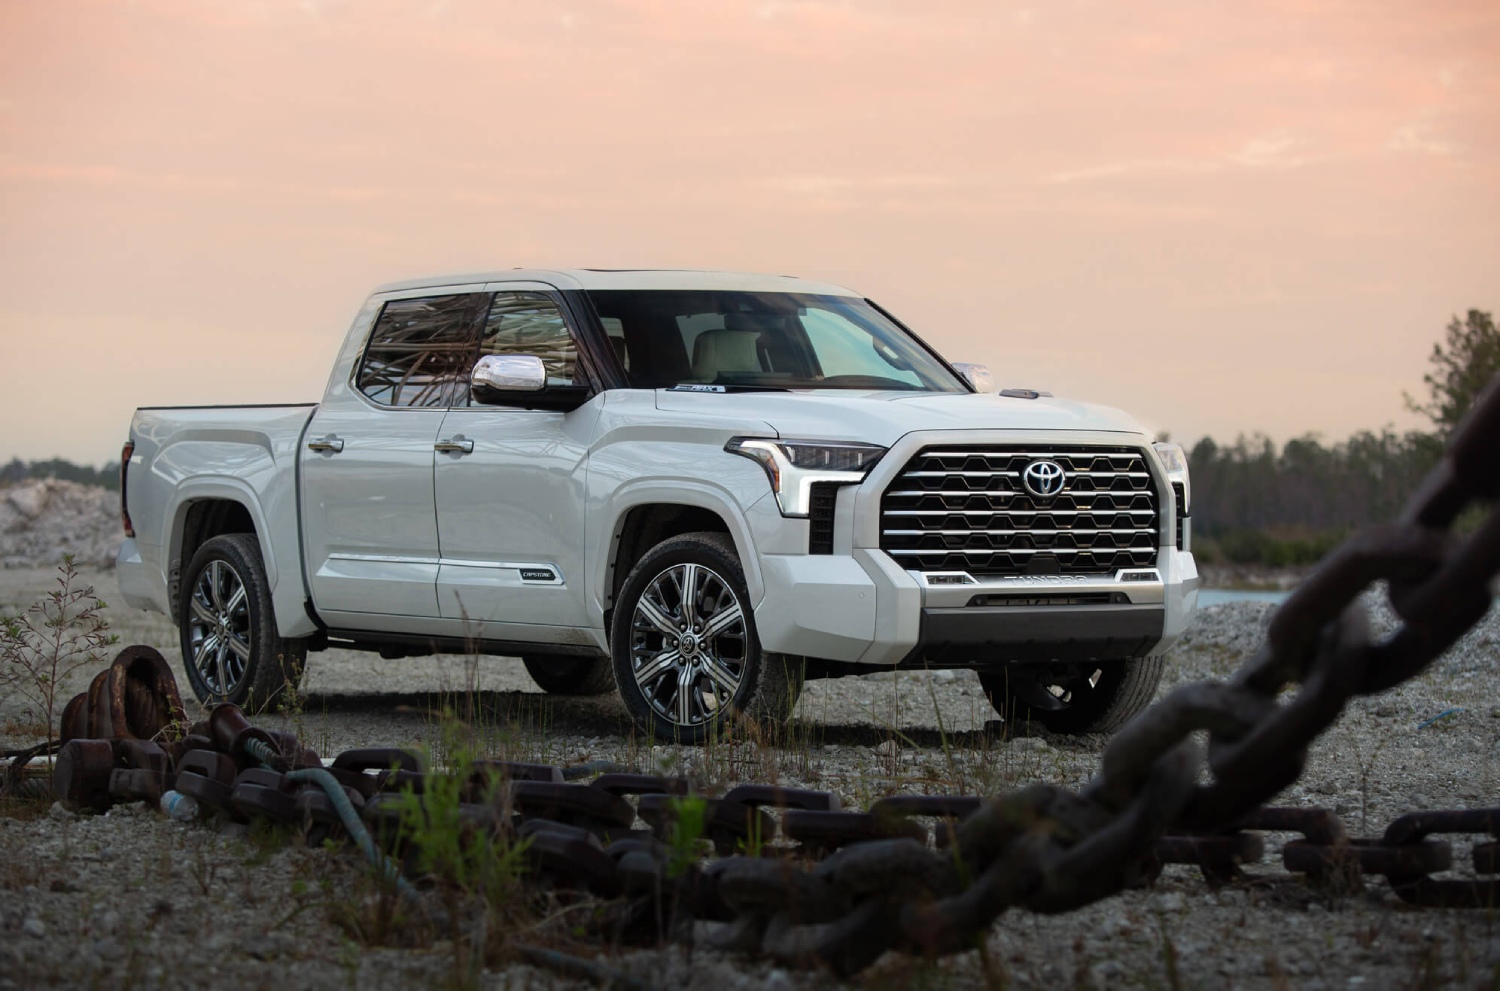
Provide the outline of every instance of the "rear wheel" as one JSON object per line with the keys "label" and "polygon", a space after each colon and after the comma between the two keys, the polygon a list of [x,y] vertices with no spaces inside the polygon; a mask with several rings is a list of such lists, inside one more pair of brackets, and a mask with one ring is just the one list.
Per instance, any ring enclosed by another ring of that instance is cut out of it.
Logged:
{"label": "rear wheel", "polygon": [[229,534],[213,537],[201,545],[185,570],[179,614],[180,640],[184,666],[195,695],[202,703],[231,702],[251,712],[266,710],[299,685],[306,658],[306,640],[279,637],[259,543],[253,534]]}
{"label": "rear wheel", "polygon": [[804,683],[804,659],[761,651],[743,573],[734,545],[725,533],[688,533],[662,542],[646,553],[630,572],[621,589],[612,620],[611,645],[615,677],[623,701],[637,727],[666,741],[702,742],[737,712],[770,727],[787,721]]}
{"label": "rear wheel", "polygon": [[1038,725],[1057,734],[1112,733],[1149,705],[1154,697],[1164,669],[1164,655],[1064,667],[1013,665],[1003,669],[979,672],[979,681],[997,712],[1012,726]]}
{"label": "rear wheel", "polygon": [[536,656],[526,656],[521,659],[530,677],[547,693],[572,696],[595,695],[611,691],[615,686],[612,664],[610,657]]}

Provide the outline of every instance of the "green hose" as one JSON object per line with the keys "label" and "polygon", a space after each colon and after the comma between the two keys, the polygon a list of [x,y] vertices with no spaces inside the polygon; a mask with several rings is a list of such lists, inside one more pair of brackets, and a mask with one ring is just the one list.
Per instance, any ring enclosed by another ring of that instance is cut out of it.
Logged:
{"label": "green hose", "polygon": [[[403,896],[415,900],[418,893],[402,874],[399,865],[378,848],[343,787],[333,775],[320,767],[285,772],[285,777],[289,782],[317,784],[326,793],[347,832],[368,860],[380,873],[386,881],[393,883]],[[278,770],[273,764],[278,752],[261,740],[251,739],[245,742],[245,750],[269,769]]]}

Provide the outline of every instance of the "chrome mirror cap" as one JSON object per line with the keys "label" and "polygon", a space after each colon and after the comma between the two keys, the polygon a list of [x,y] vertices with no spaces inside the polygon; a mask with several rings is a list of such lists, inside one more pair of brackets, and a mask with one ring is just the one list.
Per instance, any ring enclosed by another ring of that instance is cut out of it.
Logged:
{"label": "chrome mirror cap", "polygon": [[471,373],[471,390],[494,390],[506,392],[538,392],[546,388],[547,378],[544,362],[537,355],[486,355],[477,361]]}
{"label": "chrome mirror cap", "polygon": [[982,364],[958,362],[952,366],[965,380],[976,393],[995,393],[995,387],[993,377],[988,367]]}

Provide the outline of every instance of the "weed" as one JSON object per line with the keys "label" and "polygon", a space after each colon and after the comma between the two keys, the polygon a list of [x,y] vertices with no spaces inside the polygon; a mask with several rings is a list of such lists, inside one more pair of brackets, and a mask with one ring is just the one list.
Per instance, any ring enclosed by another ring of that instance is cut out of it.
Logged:
{"label": "weed", "polygon": [[701,858],[701,843],[705,833],[707,803],[703,798],[695,796],[685,796],[671,800],[668,804],[668,812],[672,824],[668,841],[670,852],[668,875],[674,878],[681,876]]}
{"label": "weed", "polygon": [[[528,909],[520,888],[527,840],[516,841],[509,830],[510,808],[508,795],[498,771],[477,764],[472,727],[448,717],[439,738],[448,762],[442,771],[428,770],[421,794],[406,788],[397,798],[400,844],[407,849],[412,866],[430,883],[442,905],[452,943],[452,984],[457,987],[475,987],[484,963],[500,953],[507,934],[515,932]],[[476,822],[463,800],[477,796],[494,820],[488,823]]]}
{"label": "weed", "polygon": [[1183,984],[1179,968],[1178,950],[1170,934],[1165,913],[1157,911],[1157,919],[1160,936],[1160,950],[1163,970],[1170,988],[1174,991],[1183,991]]}
{"label": "weed", "polygon": [[191,842],[192,852],[192,861],[189,867],[189,874],[197,884],[205,897],[210,894],[218,869],[218,863],[209,850],[209,843],[201,839],[196,842]]}
{"label": "weed", "polygon": [[101,648],[118,643],[118,637],[110,632],[102,613],[107,604],[96,597],[94,587],[80,583],[73,556],[64,554],[55,587],[21,614],[0,619],[0,700],[17,693],[27,705],[25,712],[33,727],[40,723],[46,743],[51,746],[56,721],[58,696],[73,674],[84,668],[98,665],[102,661]]}

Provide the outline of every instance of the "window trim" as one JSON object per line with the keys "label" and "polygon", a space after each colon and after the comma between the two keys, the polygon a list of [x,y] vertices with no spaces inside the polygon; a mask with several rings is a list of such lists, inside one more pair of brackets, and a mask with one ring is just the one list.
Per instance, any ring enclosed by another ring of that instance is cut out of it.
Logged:
{"label": "window trim", "polygon": [[[565,292],[550,284],[531,280],[518,280],[507,282],[489,282],[483,286],[487,300],[471,326],[470,339],[471,369],[480,357],[478,353],[484,327],[495,297],[501,293],[528,292],[547,297],[557,308],[567,330],[578,349],[574,386],[583,385],[588,391],[587,403],[609,387],[600,385],[603,377],[596,372],[597,365],[586,342],[588,338],[581,330],[575,309],[569,305]],[[474,403],[466,380],[460,395],[453,398],[463,400],[463,404],[450,407],[455,410],[489,410],[567,415],[554,410],[529,409],[519,406]]]}
{"label": "window trim", "polygon": [[[410,410],[421,411],[447,410],[455,408],[452,404],[454,397],[450,389],[446,404],[433,406],[416,406],[387,404],[378,402],[360,387],[359,380],[368,358],[374,335],[389,304],[417,299],[463,296],[474,297],[479,314],[487,314],[493,294],[469,284],[465,286],[441,286],[392,293],[381,300],[379,310],[374,316],[357,359],[353,364],[348,382],[350,391],[367,405],[375,409],[394,411]],[[477,348],[475,315],[470,315],[465,333],[468,339],[463,344],[471,351]],[[476,302],[479,297],[485,298],[483,303]]]}

